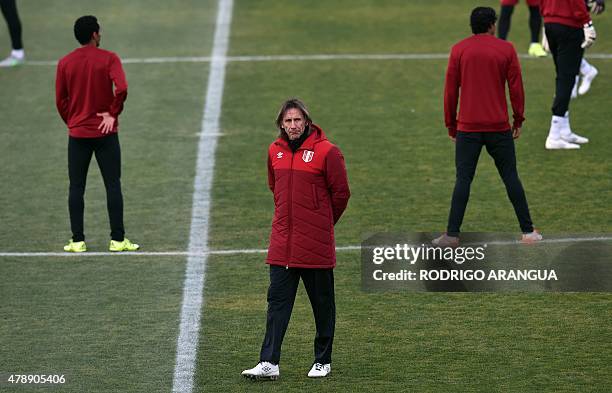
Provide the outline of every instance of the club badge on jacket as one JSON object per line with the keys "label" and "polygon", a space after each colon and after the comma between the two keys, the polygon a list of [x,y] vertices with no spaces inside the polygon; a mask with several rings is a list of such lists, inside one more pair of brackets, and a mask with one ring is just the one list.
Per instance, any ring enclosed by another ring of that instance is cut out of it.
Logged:
{"label": "club badge on jacket", "polygon": [[311,162],[313,158],[314,154],[314,151],[305,150],[303,153],[302,158],[305,163]]}

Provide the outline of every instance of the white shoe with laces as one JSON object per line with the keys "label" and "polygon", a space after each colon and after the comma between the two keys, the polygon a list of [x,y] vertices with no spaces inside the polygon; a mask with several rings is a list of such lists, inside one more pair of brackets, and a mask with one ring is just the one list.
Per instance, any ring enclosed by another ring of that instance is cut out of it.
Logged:
{"label": "white shoe with laces", "polygon": [[308,373],[308,377],[313,378],[320,378],[325,377],[329,375],[331,371],[331,364],[327,363],[328,364],[314,363],[311,369]]}
{"label": "white shoe with laces", "polygon": [[257,380],[278,380],[280,373],[279,366],[273,364],[269,362],[260,362],[253,368],[242,371],[241,375],[248,379]]}

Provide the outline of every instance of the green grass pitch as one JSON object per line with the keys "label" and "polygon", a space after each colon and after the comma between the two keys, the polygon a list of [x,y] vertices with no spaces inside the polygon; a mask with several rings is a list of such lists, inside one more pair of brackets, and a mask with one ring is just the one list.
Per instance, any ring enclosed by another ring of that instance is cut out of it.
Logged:
{"label": "green grass pitch", "polygon": [[[256,364],[264,329],[268,271],[262,254],[210,256],[208,262],[194,384],[194,392],[322,391],[341,392],[609,392],[612,385],[612,295],[604,293],[548,293],[536,294],[366,293],[361,291],[359,251],[339,252],[336,280],[338,316],[332,376],[319,382],[305,378],[312,361],[313,318],[305,293],[301,287],[284,345],[279,382],[259,384],[241,379],[240,371]],[[273,123],[280,102],[291,95],[304,99],[316,120],[345,154],[353,198],[336,230],[338,246],[359,244],[363,233],[444,230],[454,178],[453,149],[443,124],[442,97],[446,59],[419,60],[357,60],[230,62],[227,67],[212,197],[210,249],[265,249],[274,204],[266,183],[265,150],[276,134]],[[53,392],[171,392],[186,257],[136,255],[115,257],[0,257],[0,373],[64,373],[69,383]],[[130,89],[121,123],[126,234],[146,251],[185,251],[188,245],[195,162],[210,63],[124,64]],[[472,7],[483,4],[498,8],[498,1],[387,0],[271,1],[234,0],[229,56],[332,54],[447,53],[452,44],[469,34],[468,15]],[[517,146],[519,169],[535,223],[545,233],[612,233],[609,90],[612,59],[592,59],[600,73],[588,95],[571,102],[572,127],[592,141],[577,152],[544,151],[554,85],[552,59],[523,59],[527,120]],[[0,252],[57,252],[70,236],[67,209],[66,131],[54,107],[54,66],[29,65],[0,71]],[[215,27],[216,0],[44,1],[18,0],[28,61],[55,61],[76,46],[71,25],[78,16],[94,13],[102,24],[102,47],[115,51],[124,59],[210,55]],[[463,230],[519,232],[512,209],[490,157],[482,154]],[[91,164],[86,197],[86,233],[91,251],[106,251],[109,234],[102,181],[96,163]],[[521,54],[528,46],[527,10],[522,1],[515,10],[510,36]],[[612,23],[607,13],[593,19],[600,38],[588,53],[612,54]],[[0,56],[10,51],[7,29],[0,25]]]}

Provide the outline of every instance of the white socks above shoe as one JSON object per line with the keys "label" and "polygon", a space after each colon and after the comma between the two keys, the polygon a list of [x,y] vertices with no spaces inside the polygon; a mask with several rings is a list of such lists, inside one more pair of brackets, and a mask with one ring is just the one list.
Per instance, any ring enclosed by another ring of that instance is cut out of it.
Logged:
{"label": "white socks above shoe", "polygon": [[23,49],[15,50],[14,48],[11,52],[10,56],[14,58],[19,60],[23,60],[25,57],[25,53]]}
{"label": "white socks above shoe", "polygon": [[568,118],[559,116],[552,115],[551,124],[548,137],[554,139],[560,139],[561,137],[561,130],[565,128],[566,121],[569,126],[569,122]]}

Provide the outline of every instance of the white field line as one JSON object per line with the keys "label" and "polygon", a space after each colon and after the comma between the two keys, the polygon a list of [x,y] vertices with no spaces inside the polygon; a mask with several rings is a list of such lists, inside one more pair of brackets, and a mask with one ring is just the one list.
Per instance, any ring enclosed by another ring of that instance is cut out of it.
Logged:
{"label": "white field line", "polygon": [[[77,253],[55,252],[0,252],[0,257],[91,257],[114,256],[187,256],[200,258],[212,255],[232,255],[255,254],[263,254],[267,252],[267,249],[222,249],[220,250],[205,250],[201,252],[177,251],[155,252],[144,252],[140,251],[136,252],[93,252]],[[545,239],[537,243],[550,244],[556,244],[585,242],[612,241],[612,237],[598,236],[596,237],[568,238]],[[336,246],[336,252],[353,251],[362,250],[360,245]],[[489,245],[511,245],[520,244],[519,240],[514,241],[495,241],[483,242]],[[476,245],[476,243],[466,243],[465,246],[472,245]]]}
{"label": "white field line", "polygon": [[191,393],[193,389],[202,305],[204,301],[203,292],[208,254],[208,238],[211,192],[220,119],[227,60],[226,56],[229,44],[229,37],[233,5],[233,0],[219,0],[217,14],[208,82],[198,149],[194,187],[191,224],[186,272],[183,293],[176,358],[173,380],[173,393]]}
{"label": "white field line", "polygon": [[[321,61],[344,60],[427,60],[448,59],[448,53],[409,53],[405,54],[322,54],[300,55],[268,55],[240,56],[211,56],[160,57],[142,58],[128,58],[122,59],[122,63],[127,64],[153,64],[176,63],[207,63],[216,61],[235,62],[263,62],[286,61]],[[55,66],[58,61],[34,61],[26,61],[25,65],[38,66]],[[612,54],[606,53],[592,53],[585,56],[586,58],[595,59],[612,59]],[[521,53],[520,57],[526,59],[541,60]]]}

